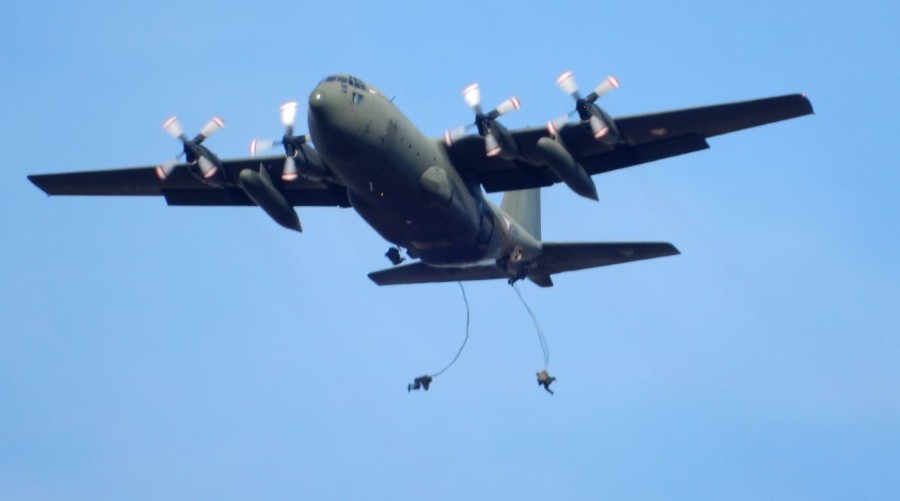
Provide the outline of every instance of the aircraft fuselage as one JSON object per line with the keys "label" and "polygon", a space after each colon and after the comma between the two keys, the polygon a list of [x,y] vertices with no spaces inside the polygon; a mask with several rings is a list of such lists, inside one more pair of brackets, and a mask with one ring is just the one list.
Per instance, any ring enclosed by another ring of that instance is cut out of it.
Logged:
{"label": "aircraft fuselage", "polygon": [[456,266],[500,260],[504,262],[517,248],[533,255],[540,252],[540,244],[497,208],[487,201],[477,183],[466,183],[452,164],[441,141],[424,135],[392,102],[377,91],[352,77],[329,77],[310,93],[308,121],[310,134],[322,159],[347,188],[352,206],[383,238],[408,250],[412,256],[434,266]]}

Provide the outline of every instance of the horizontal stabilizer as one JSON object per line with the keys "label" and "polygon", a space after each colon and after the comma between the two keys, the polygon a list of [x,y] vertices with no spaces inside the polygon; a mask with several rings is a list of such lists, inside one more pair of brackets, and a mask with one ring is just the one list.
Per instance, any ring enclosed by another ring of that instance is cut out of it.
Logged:
{"label": "horizontal stabilizer", "polygon": [[499,268],[493,265],[455,268],[436,268],[420,262],[398,266],[370,273],[369,278],[379,285],[390,285],[462,281],[483,280],[508,278],[506,274]]}
{"label": "horizontal stabilizer", "polygon": [[[549,243],[543,243],[543,250],[536,267],[528,275],[528,279],[542,287],[553,286],[550,276],[558,273],[681,254],[672,244],[659,242],[584,243]],[[417,262],[369,273],[369,278],[379,285],[418,284],[422,283],[506,279],[510,278],[503,270],[494,265],[451,268],[432,267],[421,262]]]}
{"label": "horizontal stabilizer", "polygon": [[547,276],[559,273],[616,264],[681,254],[671,243],[655,242],[584,243],[561,243],[545,242],[537,270],[534,274],[538,276]]}

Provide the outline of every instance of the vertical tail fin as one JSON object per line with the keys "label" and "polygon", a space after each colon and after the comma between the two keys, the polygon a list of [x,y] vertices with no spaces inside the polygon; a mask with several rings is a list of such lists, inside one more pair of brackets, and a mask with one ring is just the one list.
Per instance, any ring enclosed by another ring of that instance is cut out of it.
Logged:
{"label": "vertical tail fin", "polygon": [[515,220],[524,229],[530,233],[532,237],[539,241],[541,240],[541,201],[539,188],[525,190],[511,191],[504,194],[501,204],[501,209]]}

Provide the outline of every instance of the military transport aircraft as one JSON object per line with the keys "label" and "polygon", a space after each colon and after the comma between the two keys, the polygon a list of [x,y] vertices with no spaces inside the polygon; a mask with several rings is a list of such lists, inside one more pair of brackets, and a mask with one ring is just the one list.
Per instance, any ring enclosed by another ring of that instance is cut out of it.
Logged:
{"label": "military transport aircraft", "polygon": [[[482,109],[478,84],[463,89],[464,102],[476,113],[472,124],[445,132],[443,140],[424,135],[395,107],[392,100],[359,78],[344,74],[325,77],[308,96],[308,136],[293,133],[299,103],[290,101],[280,108],[284,134],[278,141],[252,141],[250,158],[220,160],[204,142],[225,123],[216,116],[191,139],[174,116],[163,122],[163,130],[181,142],[183,153],[163,165],[113,170],[33,175],[28,178],[49,195],[121,195],[163,196],[170,206],[259,206],[281,226],[302,232],[295,206],[353,207],[391,246],[386,255],[395,266],[368,274],[379,285],[507,278],[511,283],[526,278],[543,287],[554,285],[550,276],[563,272],[679,254],[670,243],[642,242],[557,243],[541,241],[540,188],[563,182],[574,192],[589,199],[598,199],[592,175],[709,148],[708,137],[810,114],[814,110],[806,97],[799,94],[614,119],[596,104],[597,99],[619,85],[615,77],[608,77],[587,95],[581,95],[571,72],[566,71],[557,80],[557,86],[576,101],[574,111],[549,121],[547,126],[508,130],[497,118],[519,108],[519,100],[512,96],[490,111]],[[484,192],[506,192],[499,208],[486,199]],[[285,155],[257,157],[258,152],[279,144]],[[416,261],[402,266],[401,248]]]}

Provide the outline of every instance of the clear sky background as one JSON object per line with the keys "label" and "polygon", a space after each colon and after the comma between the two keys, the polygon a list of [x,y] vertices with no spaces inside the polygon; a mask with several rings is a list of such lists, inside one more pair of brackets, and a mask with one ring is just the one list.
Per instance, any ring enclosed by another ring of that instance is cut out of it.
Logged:
{"label": "clear sky background", "polygon": [[[892,1],[622,2],[347,2],[4,2],[0,8],[0,132],[3,144],[0,195],[0,499],[895,499],[900,496],[900,234],[900,166],[897,159],[900,107],[900,8]],[[563,69],[572,69],[585,89],[612,73],[623,83],[601,103],[614,117],[806,91],[818,114],[712,139],[710,150],[595,177],[601,202],[583,200],[560,185],[544,190],[544,236],[546,240],[672,241],[681,256],[557,276],[552,289],[521,285],[548,338],[557,395],[549,396],[534,384],[542,353],[528,315],[504,281],[467,284],[472,311],[471,341],[456,366],[436,380],[430,393],[406,393],[407,381],[445,365],[464,336],[465,310],[456,284],[378,288],[365,273],[388,266],[385,243],[352,210],[302,208],[303,235],[283,230],[255,208],[168,208],[162,199],[47,197],[25,179],[27,174],[156,164],[177,154],[179,145],[158,129],[163,118],[176,113],[190,132],[218,113],[228,126],[207,143],[222,157],[245,156],[249,138],[280,136],[277,107],[287,99],[304,100],[322,76],[349,72],[380,88],[429,136],[472,119],[458,92],[469,82],[480,81],[486,106],[516,93],[524,109],[502,120],[509,127],[541,124],[573,106],[553,83]]]}

